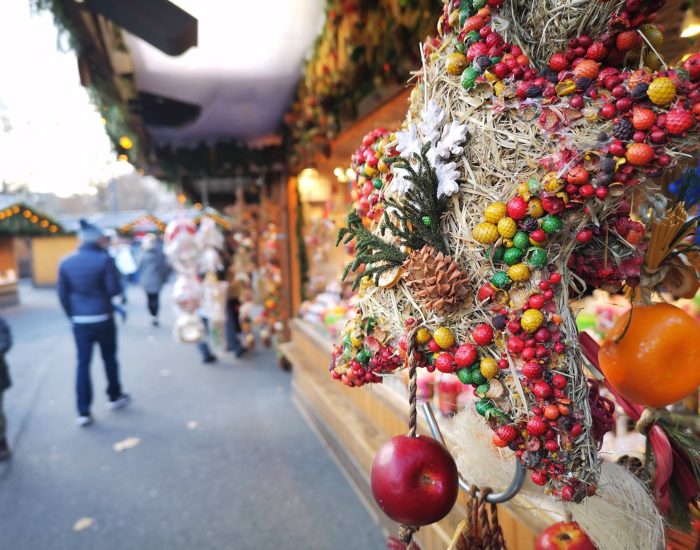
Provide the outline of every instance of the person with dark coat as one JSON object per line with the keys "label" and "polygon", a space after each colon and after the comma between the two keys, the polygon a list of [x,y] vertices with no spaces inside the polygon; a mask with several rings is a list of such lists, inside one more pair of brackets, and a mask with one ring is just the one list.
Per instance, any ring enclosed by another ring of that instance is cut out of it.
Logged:
{"label": "person with dark coat", "polygon": [[77,424],[82,427],[91,424],[92,386],[90,372],[90,367],[94,345],[99,345],[108,382],[107,391],[110,409],[114,410],[126,406],[130,401],[130,396],[122,392],[117,357],[117,336],[113,313],[112,299],[121,293],[120,275],[113,259],[106,250],[109,241],[100,228],[81,219],[79,233],[81,244],[77,251],[63,259],[59,267],[58,292],[61,305],[72,324],[77,350],[77,373],[76,386],[78,415]]}
{"label": "person with dark coat", "polygon": [[159,245],[157,237],[152,234],[148,234],[144,238],[141,244],[142,251],[138,267],[139,281],[145,292],[147,297],[148,309],[151,316],[153,326],[158,326],[159,298],[160,293],[167,279],[169,272],[169,268],[164,255]]}
{"label": "person with dark coat", "polygon": [[3,403],[3,394],[11,385],[9,370],[6,360],[6,355],[12,345],[12,336],[8,323],[0,316],[0,462],[9,458],[11,453],[7,440],[6,425],[6,418],[4,414]]}

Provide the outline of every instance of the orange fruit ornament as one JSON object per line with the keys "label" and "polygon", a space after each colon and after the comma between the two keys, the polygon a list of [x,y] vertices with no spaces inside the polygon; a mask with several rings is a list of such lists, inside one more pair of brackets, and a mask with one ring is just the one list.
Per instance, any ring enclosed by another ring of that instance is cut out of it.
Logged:
{"label": "orange fruit ornament", "polygon": [[587,78],[594,79],[598,76],[600,64],[598,62],[591,60],[582,60],[574,69],[574,74],[579,78]]}
{"label": "orange fruit ornament", "polygon": [[601,370],[612,387],[628,400],[649,407],[663,407],[679,400],[692,393],[700,384],[700,324],[683,310],[667,303],[658,303],[653,305],[642,305],[633,307],[631,320],[629,311],[619,317],[601,345],[598,357]]}
{"label": "orange fruit ornament", "polygon": [[626,152],[626,158],[629,163],[635,166],[644,166],[650,163],[655,158],[655,153],[652,147],[644,143],[634,143],[629,146]]}

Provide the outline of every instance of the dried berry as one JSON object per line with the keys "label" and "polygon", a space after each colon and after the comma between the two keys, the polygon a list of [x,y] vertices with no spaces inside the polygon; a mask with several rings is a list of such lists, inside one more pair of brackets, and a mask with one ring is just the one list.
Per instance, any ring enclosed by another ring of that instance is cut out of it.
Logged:
{"label": "dried berry", "polygon": [[614,121],[613,128],[613,134],[615,138],[620,140],[627,141],[631,140],[634,134],[635,129],[632,123],[629,119],[623,118],[619,118]]}

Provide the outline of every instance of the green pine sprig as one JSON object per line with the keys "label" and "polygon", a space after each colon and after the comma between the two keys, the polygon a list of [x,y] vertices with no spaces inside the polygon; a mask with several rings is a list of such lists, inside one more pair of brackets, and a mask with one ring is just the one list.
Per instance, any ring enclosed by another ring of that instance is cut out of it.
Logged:
{"label": "green pine sprig", "polygon": [[345,245],[355,238],[356,242],[355,249],[356,255],[353,261],[344,267],[341,280],[345,279],[351,271],[357,271],[361,266],[365,265],[365,270],[354,278],[352,288],[357,289],[363,277],[368,276],[374,278],[375,282],[385,272],[402,265],[406,258],[406,254],[402,253],[399,247],[384,240],[380,237],[372,233],[365,228],[360,217],[353,211],[348,215],[347,226],[340,229],[336,243],[337,247],[342,241]]}
{"label": "green pine sprig", "polygon": [[[428,142],[422,149],[421,154],[416,156],[419,162],[417,170],[406,160],[402,159],[396,163],[396,167],[407,172],[406,178],[411,184],[406,193],[400,200],[393,198],[386,199],[386,211],[380,228],[383,235],[387,230],[393,235],[399,238],[402,244],[414,250],[419,250],[426,244],[438,251],[449,254],[448,248],[440,227],[440,221],[448,202],[448,196],[438,197],[438,181],[437,176],[427,157],[427,152],[431,146]],[[397,219],[398,223],[392,221],[390,214]]]}

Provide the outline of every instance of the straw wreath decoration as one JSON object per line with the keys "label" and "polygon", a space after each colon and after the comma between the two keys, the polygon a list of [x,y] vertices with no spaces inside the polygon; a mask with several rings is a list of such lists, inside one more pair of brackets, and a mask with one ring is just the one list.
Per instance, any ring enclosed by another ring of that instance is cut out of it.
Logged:
{"label": "straw wreath decoration", "polygon": [[530,471],[532,481],[559,500],[579,502],[596,492],[600,468],[597,452],[613,411],[589,404],[589,386],[569,300],[588,289],[601,288],[615,293],[638,287],[673,291],[673,278],[651,276],[671,260],[696,276],[694,251],[678,247],[688,235],[683,206],[654,210],[660,188],[653,179],[690,160],[699,146],[700,84],[699,59],[676,68],[667,67],[657,52],[664,35],[653,20],[663,1],[545,0],[446,0],[436,34],[422,45],[423,67],[417,72],[405,124],[393,134],[381,129],[368,135],[353,159],[357,202],[338,241],[354,242],[355,258],[345,273],[359,288],[359,310],[336,348],[330,369],[333,377],[353,387],[375,382],[404,365],[408,327],[414,335],[417,367],[453,374],[474,390],[475,408],[492,430],[494,446],[510,449]]}

